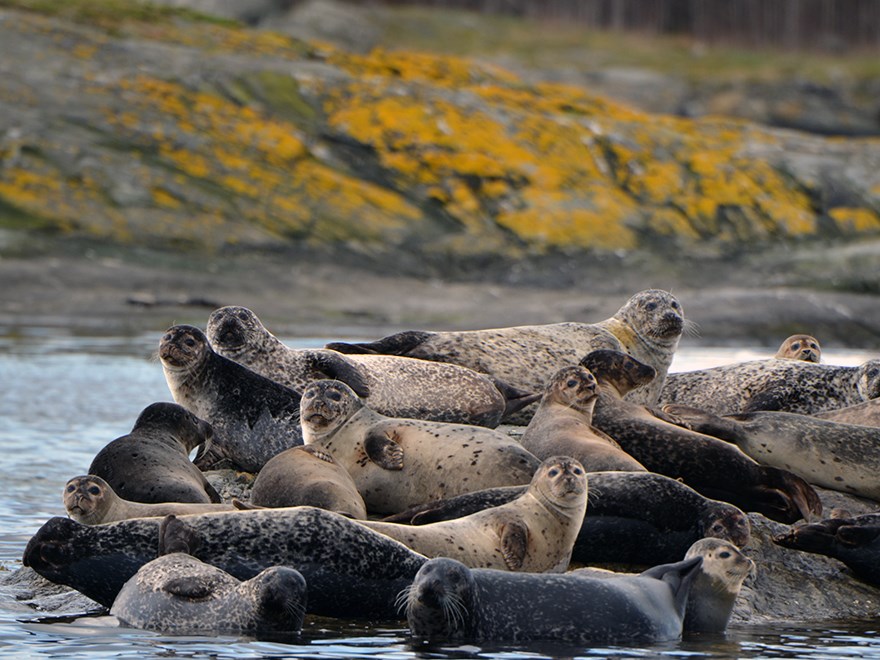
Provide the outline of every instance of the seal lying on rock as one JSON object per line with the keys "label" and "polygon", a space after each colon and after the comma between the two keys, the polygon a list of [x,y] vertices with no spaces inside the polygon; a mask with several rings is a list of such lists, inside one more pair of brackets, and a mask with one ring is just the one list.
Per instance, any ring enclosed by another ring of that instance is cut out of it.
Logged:
{"label": "seal lying on rock", "polygon": [[[319,615],[356,618],[393,618],[397,615],[393,603],[397,593],[411,582],[416,572],[426,559],[400,543],[338,514],[311,507],[295,507],[183,516],[179,520],[191,528],[199,541],[193,556],[226,572],[240,580],[250,579],[270,566],[288,566],[301,572],[308,584],[308,611]],[[70,586],[106,607],[110,607],[124,584],[145,564],[155,558],[161,518],[138,518],[97,526],[86,526],[66,518],[56,517],[47,521],[29,541],[22,562],[50,581]]]}
{"label": "seal lying on rock", "polygon": [[688,405],[721,415],[762,410],[774,410],[807,414],[812,414],[857,404],[880,396],[880,360],[870,360],[858,367],[818,364],[796,360],[781,360],[772,358],[732,364],[706,369],[670,374],[660,394],[660,403]]}
{"label": "seal lying on rock", "polygon": [[159,354],[167,383],[175,401],[200,417],[210,422],[214,430],[214,437],[209,447],[198,455],[195,462],[201,469],[210,469],[223,459],[228,459],[236,468],[255,473],[273,456],[293,446],[302,445],[302,435],[299,423],[300,394],[215,353],[201,330],[193,326],[177,325],[168,329],[160,341]]}
{"label": "seal lying on rock", "polygon": [[582,359],[582,364],[592,372],[599,383],[600,392],[592,423],[617,441],[621,448],[651,471],[681,480],[707,497],[729,502],[747,511],[757,511],[777,521],[790,523],[802,518],[810,519],[821,514],[822,506],[817,494],[803,479],[785,470],[760,465],[734,446],[716,438],[688,430],[662,419],[642,405],[623,400],[623,396],[633,385],[651,377],[651,368],[618,351],[601,350],[592,352]]}
{"label": "seal lying on rock", "polygon": [[167,515],[181,515],[235,510],[234,505],[219,503],[185,503],[181,502],[145,503],[130,501],[119,497],[105,480],[93,475],[77,476],[68,481],[64,489],[63,502],[70,518],[83,524],[94,525],[132,518],[147,517],[163,517]]}
{"label": "seal lying on rock", "polygon": [[784,340],[774,357],[781,359],[789,359],[800,360],[819,364],[821,361],[821,349],[818,340],[809,335],[801,334],[797,334],[791,336]]}
{"label": "seal lying on rock", "polygon": [[429,561],[419,570],[411,587],[401,595],[412,636],[420,639],[522,642],[537,640],[547,640],[586,644],[670,641],[680,638],[688,594],[702,559],[696,558],[655,567],[637,576],[607,580],[569,574],[514,573],[489,569],[471,569],[452,559],[440,558]]}
{"label": "seal lying on rock", "polygon": [[857,577],[871,584],[880,586],[880,512],[853,517],[831,518],[818,522],[794,527],[787,533],[774,537],[774,542],[784,547],[822,555],[838,559],[848,566]]}
{"label": "seal lying on rock", "polygon": [[338,381],[320,380],[309,385],[303,392],[301,415],[305,444],[330,454],[351,475],[370,513],[394,513],[416,504],[483,488],[529,483],[541,462],[507,435],[482,427],[386,417],[366,407],[348,386]]}
{"label": "seal lying on rock", "polygon": [[333,379],[343,381],[374,410],[387,416],[496,427],[502,419],[538,399],[540,395],[520,391],[460,365],[386,355],[345,355],[329,349],[294,349],[286,346],[268,331],[252,311],[243,307],[224,307],[213,312],[208,321],[206,334],[216,351],[262,375],[299,392],[314,380]]}
{"label": "seal lying on rock", "polygon": [[513,501],[452,520],[417,526],[368,521],[362,522],[365,526],[394,538],[427,557],[449,557],[474,568],[491,568],[528,572],[561,572],[567,570],[573,546],[583,520],[587,498],[587,479],[581,463],[568,457],[554,457],[542,462],[527,490]]}
{"label": "seal lying on rock", "polygon": [[208,442],[214,433],[211,425],[179,405],[168,402],[157,402],[146,407],[139,415],[131,432],[112,441],[99,451],[92,461],[88,471],[107,482],[119,497],[132,501],[149,503],[180,502],[203,503],[222,501],[219,495],[188,457],[193,449]]}
{"label": "seal lying on rock", "polygon": [[297,633],[301,631],[306,605],[307,589],[305,580],[299,572],[289,567],[276,566],[265,569],[249,580],[240,581],[222,570],[205,563],[186,553],[189,549],[187,544],[178,550],[181,543],[173,538],[176,518],[170,517],[160,525],[161,544],[172,550],[142,566],[122,587],[110,610],[122,623],[131,627],[177,634],[216,634],[266,631]]}
{"label": "seal lying on rock", "polygon": [[610,348],[624,351],[653,367],[657,374],[657,379],[634,393],[631,398],[645,403],[655,404],[685,325],[681,305],[669,292],[652,289],[637,293],[610,318],[595,324],[572,322],[481,330],[446,332],[409,331],[395,334],[371,343],[333,343],[326,346],[345,353],[360,352],[399,355],[459,364],[493,376],[525,391],[541,392],[550,376],[563,367],[572,365],[590,351],[599,348]]}
{"label": "seal lying on rock", "polygon": [[875,427],[880,427],[880,398],[876,398],[859,404],[813,414],[817,418],[841,423]]}

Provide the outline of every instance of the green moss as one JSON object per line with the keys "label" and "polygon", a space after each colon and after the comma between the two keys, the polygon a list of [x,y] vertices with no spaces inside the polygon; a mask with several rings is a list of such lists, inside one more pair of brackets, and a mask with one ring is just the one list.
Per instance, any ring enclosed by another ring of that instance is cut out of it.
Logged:
{"label": "green moss", "polygon": [[157,5],[140,0],[0,0],[0,7],[25,10],[52,16],[56,16],[83,23],[98,25],[106,28],[115,26],[126,21],[134,21],[152,23],[163,23],[176,19],[232,26],[239,23],[231,20],[205,14],[188,9]]}
{"label": "green moss", "polygon": [[263,103],[272,114],[300,126],[312,126],[317,119],[317,114],[315,110],[302,96],[297,81],[290,75],[267,70],[258,72],[238,81],[241,88],[254,99]]}
{"label": "green moss", "polygon": [[0,228],[10,230],[17,230],[40,231],[60,229],[59,224],[50,218],[39,215],[25,210],[7,202],[6,200],[0,198]]}

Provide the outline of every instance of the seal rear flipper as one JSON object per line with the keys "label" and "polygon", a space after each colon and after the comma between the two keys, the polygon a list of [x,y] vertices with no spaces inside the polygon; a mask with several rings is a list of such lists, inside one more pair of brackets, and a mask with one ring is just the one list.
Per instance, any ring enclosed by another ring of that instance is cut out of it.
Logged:
{"label": "seal rear flipper", "polygon": [[327,379],[338,380],[348,385],[360,398],[369,397],[370,389],[364,377],[358,368],[337,352],[324,351],[310,354],[312,364],[310,365],[313,370],[321,372]]}
{"label": "seal rear flipper", "polygon": [[790,500],[791,504],[796,511],[791,514],[797,516],[790,520],[782,520],[782,522],[794,522],[800,518],[809,521],[818,520],[822,515],[822,502],[813,487],[802,478],[788,471],[778,468],[763,466],[761,468],[762,483],[768,485],[770,490],[774,488]]}
{"label": "seal rear flipper", "polygon": [[383,338],[374,342],[358,343],[335,342],[324,345],[326,348],[346,354],[381,354],[405,356],[412,350],[432,337],[435,333],[420,331],[403,331]]}
{"label": "seal rear flipper", "polygon": [[503,524],[500,535],[500,541],[501,549],[504,561],[509,570],[514,571],[521,569],[527,552],[528,536],[528,527],[519,520]]}
{"label": "seal rear flipper", "polygon": [[682,619],[685,613],[690,588],[703,562],[703,556],[697,556],[678,562],[655,566],[641,573],[640,576],[651,577],[667,583],[673,591],[676,609]]}
{"label": "seal rear flipper", "polygon": [[202,544],[200,535],[192,528],[173,515],[168,515],[161,521],[159,529],[158,556],[178,552],[193,555]]}
{"label": "seal rear flipper", "polygon": [[665,420],[685,428],[729,442],[736,444],[738,433],[737,422],[733,419],[717,415],[696,407],[678,404],[667,404],[662,407],[662,412],[672,419]]}
{"label": "seal rear flipper", "polygon": [[208,495],[212,503],[223,503],[223,499],[221,496],[211,483],[205,480],[204,489]]}
{"label": "seal rear flipper", "polygon": [[497,378],[492,378],[496,388],[501,392],[505,400],[505,408],[501,418],[502,421],[534,402],[540,400],[542,395],[517,388]]}
{"label": "seal rear flipper", "polygon": [[853,523],[856,521],[851,520],[838,528],[836,536],[841,544],[854,547],[858,547],[870,544],[880,536],[880,526],[875,525],[869,526],[860,526]]}
{"label": "seal rear flipper", "polygon": [[363,444],[365,452],[371,461],[380,467],[389,470],[401,470],[403,466],[404,453],[403,449],[397,442],[395,433],[378,432],[372,430],[368,432]]}
{"label": "seal rear flipper", "polygon": [[412,507],[402,512],[383,518],[383,522],[397,522],[419,525],[455,519],[510,502],[518,497],[527,490],[527,486],[514,486],[510,487],[499,487],[468,493],[450,498],[429,502]]}
{"label": "seal rear flipper", "polygon": [[236,498],[231,499],[231,503],[236,510],[260,510],[268,508],[268,507],[259,506],[248,502],[244,502]]}

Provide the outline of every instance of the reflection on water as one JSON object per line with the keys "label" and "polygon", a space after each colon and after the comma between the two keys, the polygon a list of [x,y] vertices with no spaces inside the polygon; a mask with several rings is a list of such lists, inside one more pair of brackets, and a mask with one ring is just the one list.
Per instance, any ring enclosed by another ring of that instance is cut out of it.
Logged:
{"label": "reflection on water", "polygon": [[[86,471],[94,454],[110,440],[128,432],[140,411],[154,401],[171,400],[155,351],[159,336],[105,337],[74,337],[32,332],[16,338],[0,337],[0,445],[3,451],[0,499],[0,570],[16,570],[27,541],[49,516],[64,515],[60,492],[69,478]],[[279,639],[186,636],[174,637],[120,628],[113,617],[51,618],[14,602],[7,593],[0,593],[0,656],[100,657],[139,658],[146,656],[205,658],[227,657],[374,658],[555,658],[559,657],[672,658],[823,658],[880,657],[878,622],[853,622],[805,626],[735,626],[724,636],[695,636],[677,643],[636,647],[586,648],[552,644],[474,646],[470,645],[412,646],[403,622],[388,622],[383,625],[309,617],[301,637]],[[672,369],[678,371],[773,355],[775,349],[691,349],[682,347]],[[858,364],[875,355],[825,351],[826,363]],[[287,341],[294,346],[322,346],[323,338]]]}

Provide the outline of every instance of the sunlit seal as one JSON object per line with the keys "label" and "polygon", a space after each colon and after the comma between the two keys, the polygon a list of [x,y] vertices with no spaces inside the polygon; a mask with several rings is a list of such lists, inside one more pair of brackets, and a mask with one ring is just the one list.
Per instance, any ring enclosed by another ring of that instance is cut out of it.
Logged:
{"label": "sunlit seal", "polygon": [[797,334],[788,337],[781,345],[774,357],[782,359],[792,359],[815,363],[821,363],[821,348],[818,340],[809,335],[801,334]]}

